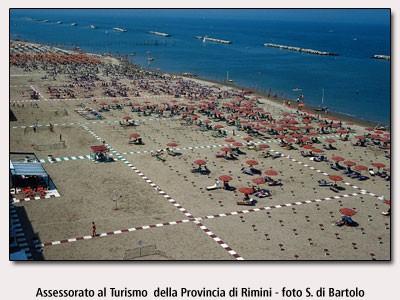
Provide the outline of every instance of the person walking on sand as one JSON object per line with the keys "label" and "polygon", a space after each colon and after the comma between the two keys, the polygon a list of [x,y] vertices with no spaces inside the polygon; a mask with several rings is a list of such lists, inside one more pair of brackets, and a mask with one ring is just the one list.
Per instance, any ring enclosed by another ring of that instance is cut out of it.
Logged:
{"label": "person walking on sand", "polygon": [[62,140],[62,134],[60,134],[59,139],[60,137],[60,143]]}
{"label": "person walking on sand", "polygon": [[97,233],[96,232],[96,225],[94,221],[92,223],[92,237],[96,237]]}

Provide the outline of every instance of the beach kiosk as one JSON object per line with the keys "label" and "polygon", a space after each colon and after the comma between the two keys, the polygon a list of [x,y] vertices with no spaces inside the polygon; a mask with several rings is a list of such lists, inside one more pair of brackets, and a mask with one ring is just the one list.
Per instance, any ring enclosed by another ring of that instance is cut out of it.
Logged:
{"label": "beach kiosk", "polygon": [[22,190],[24,193],[28,193],[30,191],[34,192],[35,191],[39,192],[43,191],[45,195],[45,191],[53,188],[53,184],[49,176],[40,163],[34,162],[30,163],[24,162],[14,162],[10,161],[10,188],[16,193]]}
{"label": "beach kiosk", "polygon": [[98,162],[108,162],[113,161],[113,158],[109,156],[109,149],[104,145],[95,145],[90,147],[91,150],[90,159],[94,160]]}

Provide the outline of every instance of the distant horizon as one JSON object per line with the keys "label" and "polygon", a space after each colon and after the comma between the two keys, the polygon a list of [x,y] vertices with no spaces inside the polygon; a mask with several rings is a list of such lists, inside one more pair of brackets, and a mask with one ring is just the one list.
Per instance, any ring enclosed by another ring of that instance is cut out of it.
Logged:
{"label": "distant horizon", "polygon": [[381,8],[377,9],[282,9],[185,9],[95,9],[65,8],[67,9],[10,9],[11,13],[25,15],[25,14],[40,15],[46,15],[46,13],[67,14],[74,10],[73,14],[100,15],[107,15],[112,14],[115,16],[121,15],[126,16],[130,14],[134,15],[138,13],[142,16],[148,15],[153,16],[188,18],[192,18],[197,19],[202,18],[211,20],[215,18],[229,20],[229,19],[262,20],[289,22],[299,22],[332,23],[369,24],[390,25],[390,9]]}

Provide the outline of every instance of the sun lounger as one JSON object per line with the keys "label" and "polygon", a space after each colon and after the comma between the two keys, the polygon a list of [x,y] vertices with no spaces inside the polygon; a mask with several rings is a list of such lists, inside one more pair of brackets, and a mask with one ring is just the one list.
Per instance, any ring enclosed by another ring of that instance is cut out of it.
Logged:
{"label": "sun lounger", "polygon": [[169,149],[166,150],[168,155],[172,156],[176,157],[174,156],[178,156],[182,155],[182,153]]}
{"label": "sun lounger", "polygon": [[242,173],[252,176],[254,175],[250,168],[243,168],[241,169]]}
{"label": "sun lounger", "polygon": [[298,148],[294,146],[291,144],[287,146],[286,149],[289,150],[298,150]]}
{"label": "sun lounger", "polygon": [[330,186],[330,190],[331,190],[336,193],[340,192],[339,191],[336,187],[332,186]]}
{"label": "sun lounger", "polygon": [[350,217],[348,216],[342,216],[341,220],[337,221],[335,224],[335,225],[340,227],[344,225],[352,227],[356,227],[360,225]]}
{"label": "sun lounger", "polygon": [[238,155],[245,155],[247,154],[239,149],[235,148],[231,150],[233,151],[231,152],[233,152]]}
{"label": "sun lounger", "polygon": [[303,151],[300,151],[301,155],[304,157],[313,157],[313,155],[311,153],[307,153]]}
{"label": "sun lounger", "polygon": [[263,173],[259,170],[254,168],[250,168],[251,172],[255,175],[260,175]]}
{"label": "sun lounger", "polygon": [[316,162],[322,162],[327,160],[328,159],[324,156],[317,156],[310,158],[310,159]]}
{"label": "sun lounger", "polygon": [[247,200],[237,201],[237,205],[253,206],[257,203],[256,202],[254,199],[251,199]]}
{"label": "sun lounger", "polygon": [[206,188],[208,191],[212,190],[221,189],[221,186],[220,186],[216,184],[214,184],[214,185],[206,187]]}
{"label": "sun lounger", "polygon": [[271,180],[273,181],[268,182],[268,186],[281,186],[283,185],[281,181],[275,180]]}
{"label": "sun lounger", "polygon": [[276,159],[281,157],[281,154],[280,153],[276,153],[272,154],[269,152],[268,151],[264,157],[265,158],[269,158],[269,157],[273,159]]}
{"label": "sun lounger", "polygon": [[272,196],[271,192],[269,190],[263,189],[259,189],[261,190],[257,190],[253,195],[259,198],[263,198]]}
{"label": "sun lounger", "polygon": [[332,183],[329,182],[323,179],[322,180],[318,180],[318,182],[319,186],[323,187],[327,187],[332,186]]}
{"label": "sun lounger", "polygon": [[238,158],[231,153],[231,154],[226,155],[223,157],[227,160],[237,160]]}
{"label": "sun lounger", "polygon": [[324,143],[323,148],[326,150],[337,150],[337,148],[331,145],[332,144],[326,145]]}

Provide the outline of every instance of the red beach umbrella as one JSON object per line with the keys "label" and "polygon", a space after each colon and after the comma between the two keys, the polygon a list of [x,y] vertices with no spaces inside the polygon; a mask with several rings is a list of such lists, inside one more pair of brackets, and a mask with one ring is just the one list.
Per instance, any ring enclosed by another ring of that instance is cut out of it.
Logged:
{"label": "red beach umbrella", "polygon": [[219,149],[224,152],[225,152],[225,153],[233,151],[232,150],[232,149],[228,147],[223,147]]}
{"label": "red beach umbrella", "polygon": [[201,159],[197,160],[195,160],[194,163],[200,166],[203,165],[207,164],[206,163],[206,161]]}
{"label": "red beach umbrella", "polygon": [[177,147],[178,145],[178,144],[174,142],[171,142],[166,145],[169,147]]}
{"label": "red beach umbrella", "polygon": [[341,181],[344,179],[340,176],[336,175],[329,175],[329,178],[336,183],[337,181]]}
{"label": "red beach umbrella", "polygon": [[288,143],[293,143],[296,141],[292,138],[285,138],[285,141]]}
{"label": "red beach umbrella", "polygon": [[332,158],[332,160],[338,162],[346,160],[342,157],[340,156],[339,156],[332,156],[331,160]]}
{"label": "red beach umbrella", "polygon": [[246,163],[247,164],[250,166],[258,165],[258,162],[255,160],[247,160]]}
{"label": "red beach umbrella", "polygon": [[233,178],[231,176],[225,175],[221,175],[219,178],[220,180],[224,182],[228,182],[232,180]]}
{"label": "red beach umbrella", "polygon": [[258,185],[263,184],[265,183],[265,179],[262,177],[257,177],[259,178],[252,179],[252,182]]}
{"label": "red beach umbrella", "polygon": [[247,195],[250,194],[251,194],[255,191],[251,188],[249,187],[242,187],[238,189],[239,191],[240,192]]}
{"label": "red beach umbrella", "polygon": [[268,149],[270,146],[266,144],[261,144],[257,147],[259,147],[259,149],[263,150],[264,149]]}
{"label": "red beach umbrella", "polygon": [[318,148],[313,148],[309,150],[313,151],[312,152],[317,153],[321,153],[324,151]]}
{"label": "red beach umbrella", "polygon": [[123,118],[124,120],[128,120],[133,119],[129,116],[124,116]]}
{"label": "red beach umbrella", "polygon": [[334,139],[328,138],[330,139],[326,139],[326,142],[329,143],[334,143],[337,141]]}
{"label": "red beach umbrella", "polygon": [[136,133],[132,133],[132,135],[131,133],[129,137],[135,139],[139,138],[140,136],[140,134]]}
{"label": "red beach umbrella", "polygon": [[369,169],[365,166],[363,165],[355,165],[353,169],[357,171],[365,171]]}
{"label": "red beach umbrella", "polygon": [[220,124],[218,124],[214,126],[215,129],[219,129],[224,128],[224,126]]}
{"label": "red beach umbrella", "polygon": [[236,141],[232,138],[228,138],[226,139],[225,140],[225,141],[231,143]]}
{"label": "red beach umbrella", "polygon": [[272,169],[268,169],[270,170],[266,170],[264,173],[265,175],[270,176],[277,176],[278,174],[278,172]]}
{"label": "red beach umbrella", "polygon": [[348,130],[346,129],[340,129],[336,131],[338,132],[336,133],[343,134],[348,133]]}
{"label": "red beach umbrella", "polygon": [[349,167],[355,166],[357,164],[355,162],[348,160],[346,161],[344,161],[343,164]]}
{"label": "red beach umbrella", "polygon": [[243,144],[239,142],[233,142],[232,145],[236,147],[240,147],[244,145]]}
{"label": "red beach umbrella", "polygon": [[342,208],[338,211],[343,215],[348,216],[352,216],[356,214],[358,212],[354,210],[349,208]]}
{"label": "red beach umbrella", "polygon": [[379,162],[376,162],[372,163],[373,166],[379,169],[386,167],[385,166],[385,164]]}
{"label": "red beach umbrella", "polygon": [[311,145],[307,144],[303,146],[303,148],[309,150],[313,149],[315,148]]}

